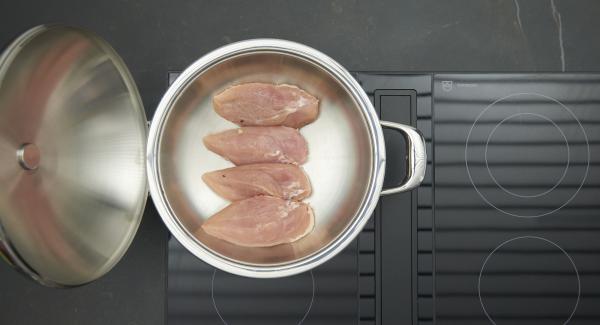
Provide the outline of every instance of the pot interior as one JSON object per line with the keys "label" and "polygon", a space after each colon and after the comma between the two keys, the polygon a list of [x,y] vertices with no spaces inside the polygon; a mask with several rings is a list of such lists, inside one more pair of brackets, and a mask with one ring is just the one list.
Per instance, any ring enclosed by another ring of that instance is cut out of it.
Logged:
{"label": "pot interior", "polygon": [[[208,254],[237,263],[259,266],[289,264],[319,252],[331,244],[353,225],[356,226],[357,212],[363,204],[372,181],[374,161],[372,135],[368,127],[365,114],[346,88],[334,76],[317,64],[295,54],[273,51],[254,51],[236,55],[220,61],[197,73],[190,81],[183,85],[164,116],[157,155],[159,181],[163,191],[164,198],[185,234],[193,239],[197,247],[191,251],[201,257]],[[238,127],[215,114],[212,105],[212,97],[228,87],[247,82],[285,83],[298,86],[320,99],[320,116],[315,122],[301,129],[301,133],[307,140],[309,147],[309,160],[303,167],[308,175],[313,186],[313,193],[306,201],[314,208],[315,230],[297,242],[268,248],[249,248],[237,246],[215,238],[205,233],[200,226],[208,218],[229,204],[210,189],[201,179],[203,173],[233,166],[233,164],[205,148],[201,140],[206,135]]]}

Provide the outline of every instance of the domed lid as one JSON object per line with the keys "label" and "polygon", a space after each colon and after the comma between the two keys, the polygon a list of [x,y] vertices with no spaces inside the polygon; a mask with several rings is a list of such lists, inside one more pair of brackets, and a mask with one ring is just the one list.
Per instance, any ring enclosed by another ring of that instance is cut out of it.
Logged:
{"label": "domed lid", "polygon": [[76,286],[95,280],[110,270],[126,252],[138,228],[147,196],[147,182],[145,170],[145,154],[147,127],[142,103],[134,82],[122,60],[106,42],[90,32],[72,27],[54,25],[36,27],[26,32],[9,45],[0,58],[0,253],[14,266],[42,284],[53,286]]}

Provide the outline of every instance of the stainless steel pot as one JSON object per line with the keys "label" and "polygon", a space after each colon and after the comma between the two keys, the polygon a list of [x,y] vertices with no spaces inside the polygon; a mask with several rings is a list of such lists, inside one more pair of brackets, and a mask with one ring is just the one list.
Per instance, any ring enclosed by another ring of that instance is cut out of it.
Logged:
{"label": "stainless steel pot", "polygon": [[[332,59],[315,49],[293,42],[271,39],[255,39],[236,43],[222,47],[202,57],[185,70],[168,90],[160,102],[150,128],[147,152],[150,189],[154,202],[163,220],[173,235],[192,253],[209,264],[228,272],[244,276],[266,278],[288,276],[309,270],[332,258],[355,238],[369,219],[381,195],[403,192],[418,186],[424,177],[426,160],[424,140],[418,131],[409,126],[379,120],[369,99],[360,86],[344,68]],[[313,186],[313,195],[306,200],[313,207],[316,221],[314,231],[295,243],[266,248],[250,248],[237,246],[207,235],[200,227],[203,221],[228,204],[212,192],[201,180],[201,175],[206,172],[231,166],[229,162],[208,151],[201,143],[201,139],[208,134],[236,126],[214,114],[211,101],[215,94],[232,85],[256,81],[297,85],[319,98],[321,112],[317,121],[300,130],[309,145],[309,160],[304,166]],[[396,129],[405,136],[408,147],[408,176],[402,185],[382,191],[385,168],[385,147],[381,126]]]}
{"label": "stainless steel pot", "polygon": [[[372,213],[380,195],[406,191],[418,186],[423,178],[426,164],[424,140],[411,126],[379,121],[367,96],[348,72],[331,58],[307,46],[287,41],[269,39],[251,40],[228,45],[206,55],[186,69],[165,94],[156,112],[147,139],[147,126],[142,103],[134,82],[123,62],[106,42],[94,34],[77,28],[45,24],[27,31],[6,48],[0,59],[0,255],[16,268],[44,285],[68,287],[88,283],[108,272],[126,252],[139,225],[149,188],[158,211],[170,231],[191,252],[213,266],[238,275],[263,278],[287,276],[308,270],[330,259],[356,237]],[[228,203],[210,191],[200,178],[203,172],[230,166],[228,162],[205,149],[201,140],[204,135],[235,126],[215,115],[211,105],[212,96],[230,85],[251,81],[296,84],[321,99],[321,114],[317,121],[301,130],[309,144],[310,156],[304,167],[313,184],[313,194],[308,200],[314,209],[316,220],[314,232],[295,243],[268,248],[246,248],[233,245],[207,235],[200,228],[201,223]],[[385,149],[381,126],[397,129],[407,138],[409,176],[401,186],[381,191],[385,169]]]}

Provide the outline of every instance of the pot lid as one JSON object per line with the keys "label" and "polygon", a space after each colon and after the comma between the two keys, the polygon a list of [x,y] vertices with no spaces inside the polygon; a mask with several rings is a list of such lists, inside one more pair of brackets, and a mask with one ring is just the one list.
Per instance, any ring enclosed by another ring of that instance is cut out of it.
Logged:
{"label": "pot lid", "polygon": [[106,42],[90,32],[72,27],[54,25],[36,27],[24,33],[5,49],[0,60],[0,254],[14,266],[42,284],[53,286],[76,286],[95,280],[110,270],[121,258],[130,245],[139,225],[147,196],[147,182],[145,170],[146,120],[141,100],[133,80],[122,60]]}

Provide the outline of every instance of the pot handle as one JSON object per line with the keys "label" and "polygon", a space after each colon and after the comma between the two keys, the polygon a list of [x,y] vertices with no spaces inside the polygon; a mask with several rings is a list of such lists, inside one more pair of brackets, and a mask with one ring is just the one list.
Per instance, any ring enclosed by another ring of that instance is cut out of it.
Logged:
{"label": "pot handle", "polygon": [[405,137],[407,145],[408,166],[407,171],[407,175],[403,183],[399,186],[386,189],[383,189],[380,194],[381,196],[404,192],[415,188],[420,185],[425,175],[427,162],[425,141],[420,131],[410,126],[387,121],[379,121],[382,127],[393,129],[398,131]]}

